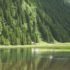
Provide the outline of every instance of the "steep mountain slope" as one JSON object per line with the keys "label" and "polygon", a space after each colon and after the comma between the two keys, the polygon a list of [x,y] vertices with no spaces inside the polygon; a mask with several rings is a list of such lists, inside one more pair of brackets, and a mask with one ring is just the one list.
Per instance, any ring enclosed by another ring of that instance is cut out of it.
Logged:
{"label": "steep mountain slope", "polygon": [[65,3],[64,0],[51,0],[53,1],[49,0],[0,0],[0,44],[13,44],[11,45],[20,44],[31,44],[33,42],[38,42],[43,41],[51,43],[54,43],[55,41],[62,42],[70,42],[70,18],[69,20],[70,16],[70,6]]}

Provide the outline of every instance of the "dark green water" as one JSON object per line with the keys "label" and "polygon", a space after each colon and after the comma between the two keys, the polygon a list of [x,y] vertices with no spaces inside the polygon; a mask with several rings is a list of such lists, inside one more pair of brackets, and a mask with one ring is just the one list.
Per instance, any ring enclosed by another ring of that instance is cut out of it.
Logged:
{"label": "dark green water", "polygon": [[0,49],[0,70],[70,70],[70,52],[51,52],[37,53],[36,52],[32,53],[32,49],[30,48],[21,49],[23,48],[19,49]]}

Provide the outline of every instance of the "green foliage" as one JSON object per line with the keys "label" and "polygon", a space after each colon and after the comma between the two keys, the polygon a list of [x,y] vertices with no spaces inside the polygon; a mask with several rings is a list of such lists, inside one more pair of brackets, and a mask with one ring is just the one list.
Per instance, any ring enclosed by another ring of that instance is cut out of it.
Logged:
{"label": "green foliage", "polygon": [[37,43],[38,42],[41,40],[51,43],[54,43],[54,40],[61,42],[70,42],[70,18],[69,20],[70,16],[70,11],[69,9],[70,7],[65,4],[63,0],[52,0],[54,1],[48,0],[14,0],[16,1],[12,0],[0,0],[0,44],[5,44],[9,45],[10,44],[14,45],[19,44],[19,45],[22,44],[22,45],[27,44],[31,44],[33,42]]}

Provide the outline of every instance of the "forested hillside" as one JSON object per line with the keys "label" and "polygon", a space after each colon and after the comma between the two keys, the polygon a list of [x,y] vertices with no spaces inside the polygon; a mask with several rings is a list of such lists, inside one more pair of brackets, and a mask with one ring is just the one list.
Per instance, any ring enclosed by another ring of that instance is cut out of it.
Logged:
{"label": "forested hillside", "polygon": [[69,3],[64,0],[0,0],[0,44],[4,45],[8,45],[13,44],[11,45],[23,44],[21,45],[27,44],[31,44],[33,42],[38,43],[36,42],[44,41],[48,43],[55,43],[55,41],[60,42],[70,42],[70,7]]}

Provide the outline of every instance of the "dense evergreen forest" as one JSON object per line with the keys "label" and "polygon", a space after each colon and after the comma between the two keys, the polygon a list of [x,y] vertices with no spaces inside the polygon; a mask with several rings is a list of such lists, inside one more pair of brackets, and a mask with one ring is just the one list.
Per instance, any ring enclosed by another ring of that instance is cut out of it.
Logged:
{"label": "dense evergreen forest", "polygon": [[0,44],[3,45],[8,45],[13,44],[11,45],[23,44],[21,45],[27,44],[31,44],[33,42],[37,43],[38,42],[43,41],[49,43],[55,43],[55,41],[60,42],[70,42],[70,3],[68,1],[70,0],[65,1],[67,0],[0,0]]}

